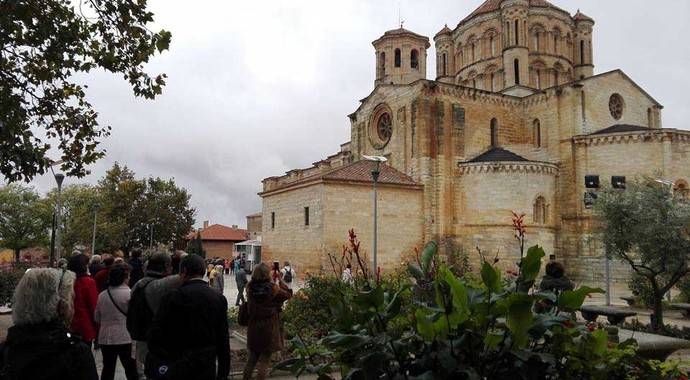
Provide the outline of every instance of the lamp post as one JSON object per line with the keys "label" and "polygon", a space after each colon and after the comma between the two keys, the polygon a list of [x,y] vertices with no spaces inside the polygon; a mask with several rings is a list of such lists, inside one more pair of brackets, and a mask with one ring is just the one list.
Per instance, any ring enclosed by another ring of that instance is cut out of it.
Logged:
{"label": "lamp post", "polygon": [[374,213],[373,218],[373,245],[372,254],[373,268],[374,274],[378,273],[377,260],[377,184],[380,174],[380,164],[387,161],[387,158],[380,156],[371,156],[363,155],[363,158],[369,161],[375,162],[376,164],[375,168],[371,171],[373,182],[373,209]]}
{"label": "lamp post", "polygon": [[57,191],[57,209],[55,217],[56,221],[56,226],[54,234],[55,238],[55,244],[54,246],[55,252],[52,254],[56,261],[60,258],[61,236],[60,232],[61,228],[61,187],[65,177],[62,173],[53,174],[57,184],[58,193]]}
{"label": "lamp post", "polygon": [[96,255],[95,246],[96,233],[97,223],[97,214],[99,207],[100,209],[100,204],[96,202],[93,206],[94,210],[94,219],[93,226],[92,245],[91,244],[92,251],[92,255]]}

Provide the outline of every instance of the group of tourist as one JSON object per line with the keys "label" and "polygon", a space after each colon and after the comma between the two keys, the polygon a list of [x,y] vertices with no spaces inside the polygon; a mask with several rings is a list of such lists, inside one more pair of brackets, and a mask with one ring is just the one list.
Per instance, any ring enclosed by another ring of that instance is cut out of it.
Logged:
{"label": "group of tourist", "polygon": [[[117,359],[122,364],[127,380],[139,379],[141,368],[148,379],[184,379],[205,380],[226,379],[230,371],[230,353],[226,298],[222,295],[224,266],[218,265],[208,268],[203,258],[179,251],[172,255],[162,252],[153,254],[144,263],[140,250],[133,250],[128,261],[108,255],[88,257],[77,251],[60,267],[31,269],[25,273],[16,287],[12,313],[13,326],[9,329],[7,339],[0,347],[0,379],[99,379],[93,354],[99,349],[104,360],[100,380],[113,380]],[[272,353],[283,348],[283,339],[280,314],[284,302],[292,296],[291,284],[295,277],[288,263],[281,269],[272,271],[266,263],[255,265],[249,282],[244,262],[239,261],[240,265],[233,268],[238,290],[237,304],[245,303],[244,292],[245,288],[249,316],[247,337],[248,361],[244,370],[244,379],[250,379],[256,368],[260,380],[267,376]]]}

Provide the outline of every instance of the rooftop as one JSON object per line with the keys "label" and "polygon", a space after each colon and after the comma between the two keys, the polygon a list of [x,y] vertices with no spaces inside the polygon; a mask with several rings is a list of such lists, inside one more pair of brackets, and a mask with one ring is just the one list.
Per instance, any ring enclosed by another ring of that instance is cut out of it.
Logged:
{"label": "rooftop", "polygon": [[203,241],[213,240],[214,241],[244,241],[248,239],[248,234],[247,230],[231,227],[219,224],[213,224],[211,226],[191,232],[187,236],[187,240],[190,240],[196,237],[198,231],[199,232]]}
{"label": "rooftop", "polygon": [[[487,0],[482,4],[474,11],[468,16],[460,22],[461,24],[479,15],[496,11],[500,9],[501,4],[503,0]],[[533,7],[552,8],[559,11],[564,12],[569,14],[570,13],[556,6],[545,0],[529,0],[529,6]]]}
{"label": "rooftop", "polygon": [[623,124],[618,124],[592,133],[589,135],[597,135],[613,133],[619,133],[639,131],[645,131],[651,129],[643,126]]}
{"label": "rooftop", "polygon": [[[371,172],[376,166],[375,162],[365,160],[361,160],[354,163],[342,167],[325,174],[321,177],[326,180],[338,180],[362,182],[373,182]],[[401,172],[386,164],[380,164],[380,175],[377,183],[387,184],[406,185],[418,185],[412,178]]]}
{"label": "rooftop", "polygon": [[508,150],[498,147],[494,147],[483,153],[466,162],[469,163],[494,162],[525,162],[529,160]]}

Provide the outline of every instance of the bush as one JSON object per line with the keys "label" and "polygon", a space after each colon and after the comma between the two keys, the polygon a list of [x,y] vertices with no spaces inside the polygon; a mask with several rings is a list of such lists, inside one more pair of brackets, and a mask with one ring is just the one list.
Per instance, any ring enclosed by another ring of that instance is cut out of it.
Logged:
{"label": "bush", "polygon": [[5,305],[11,306],[12,298],[16,287],[19,281],[26,270],[26,268],[22,266],[14,266],[7,269],[0,270],[0,306]]}
{"label": "bush", "polygon": [[654,294],[648,280],[644,277],[636,273],[633,273],[628,282],[628,286],[632,293],[636,303],[644,306],[651,309],[654,305]]}
{"label": "bush", "polygon": [[227,313],[228,324],[230,328],[231,327],[237,324],[239,312],[239,307],[237,306],[233,306],[235,307],[229,307]]}

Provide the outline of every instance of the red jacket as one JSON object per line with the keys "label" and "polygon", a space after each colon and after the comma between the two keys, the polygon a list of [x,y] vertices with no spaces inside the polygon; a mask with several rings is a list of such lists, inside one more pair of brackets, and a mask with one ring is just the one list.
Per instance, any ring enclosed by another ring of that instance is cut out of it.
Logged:
{"label": "red jacket", "polygon": [[96,337],[98,329],[97,325],[94,320],[94,314],[98,297],[98,293],[94,279],[88,276],[82,276],[75,279],[74,290],[75,294],[74,299],[74,315],[71,326],[71,331],[76,334],[80,335],[84,341],[89,342],[93,341]]}
{"label": "red jacket", "polygon": [[98,291],[97,295],[98,294],[103,291],[107,289],[108,285],[108,281],[109,271],[111,267],[106,267],[97,272],[95,276],[93,278],[95,281],[96,287]]}

